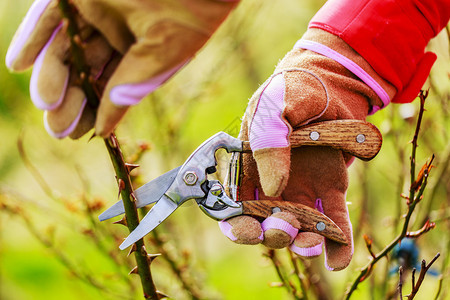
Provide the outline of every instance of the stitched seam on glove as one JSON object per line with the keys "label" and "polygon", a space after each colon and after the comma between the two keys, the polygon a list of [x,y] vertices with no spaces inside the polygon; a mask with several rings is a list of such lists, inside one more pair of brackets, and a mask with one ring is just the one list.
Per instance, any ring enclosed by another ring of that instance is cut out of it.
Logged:
{"label": "stitched seam on glove", "polygon": [[[289,145],[287,141],[288,136],[291,134],[291,127],[282,116],[285,108],[285,93],[283,93],[283,106],[280,110],[279,119],[285,124],[289,131],[286,137],[286,145],[279,143],[275,145],[268,145],[264,142],[257,142],[256,146],[254,140],[258,138],[252,137],[255,132],[256,131],[252,128],[255,120],[263,119],[255,117],[258,113],[258,108],[260,108],[260,104],[262,96],[264,92],[269,85],[276,76],[283,75],[287,72],[302,72],[306,73],[310,75],[320,82],[324,89],[326,97],[326,102],[325,106],[322,111],[318,114],[304,121],[300,126],[305,125],[321,117],[325,113],[328,108],[330,103],[330,99],[328,91],[325,84],[323,80],[311,71],[300,68],[289,68],[281,71],[272,75],[266,82],[268,82],[264,88],[261,92],[259,97],[258,102],[252,117],[249,128],[250,142],[252,149],[256,150],[264,148],[271,148],[286,147]],[[260,128],[265,123],[261,121]]]}
{"label": "stitched seam on glove", "polygon": [[293,48],[300,48],[312,51],[325,56],[334,60],[342,65],[354,74],[370,87],[379,97],[383,103],[383,107],[373,106],[369,114],[373,114],[380,109],[386,107],[390,103],[390,99],[387,93],[367,72],[354,62],[346,57],[322,44],[316,42],[305,40],[298,40]]}
{"label": "stitched seam on glove", "polygon": [[255,150],[266,148],[283,148],[289,146],[288,138],[290,134],[291,130],[290,126],[283,117],[283,113],[285,109],[285,80],[282,72],[279,72],[272,75],[265,83],[262,90],[259,94],[257,103],[249,127],[249,138],[252,149]]}

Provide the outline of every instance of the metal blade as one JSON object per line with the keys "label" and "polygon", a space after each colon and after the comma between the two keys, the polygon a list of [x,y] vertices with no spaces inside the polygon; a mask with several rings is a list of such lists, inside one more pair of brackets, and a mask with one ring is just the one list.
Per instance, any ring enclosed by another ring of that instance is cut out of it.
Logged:
{"label": "metal blade", "polygon": [[130,246],[150,232],[155,228],[171,214],[178,208],[178,205],[165,195],[163,195],[159,201],[158,201],[141,221],[139,225],[135,228],[125,240],[119,247],[122,250]]}
{"label": "metal blade", "polygon": [[[137,199],[136,203],[136,207],[140,208],[155,202],[159,200],[162,196],[169,188],[172,184],[176,177],[181,166],[179,166],[147,183],[142,186],[135,191],[135,195]],[[122,200],[119,201],[106,210],[106,211],[99,215],[99,220],[102,221],[115,217],[124,213],[125,212],[124,207]]]}

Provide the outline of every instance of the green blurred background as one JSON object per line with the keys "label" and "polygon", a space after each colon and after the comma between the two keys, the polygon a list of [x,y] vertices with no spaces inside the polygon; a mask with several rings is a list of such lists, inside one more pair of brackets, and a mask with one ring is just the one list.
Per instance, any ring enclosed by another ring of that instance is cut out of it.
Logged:
{"label": "green blurred background", "polygon": [[[42,125],[42,113],[29,101],[28,84],[30,73],[12,74],[0,62],[0,268],[0,299],[140,299],[139,278],[135,275],[127,275],[133,260],[117,249],[120,239],[126,236],[127,230],[109,222],[100,223],[95,219],[101,210],[117,201],[117,187],[108,155],[101,139],[57,140],[48,136]],[[129,112],[116,132],[130,161],[137,158],[141,166],[134,175],[136,187],[179,165],[205,139],[222,129],[236,136],[248,99],[256,88],[271,74],[275,65],[303,34],[310,19],[325,1],[272,1],[245,0],[237,9],[190,64],[160,89]],[[379,251],[398,234],[406,204],[399,194],[407,191],[408,184],[410,145],[414,130],[418,101],[410,105],[392,105],[368,119],[384,133],[384,143],[380,154],[370,163],[357,161],[349,168],[351,180],[348,196],[349,207],[355,235],[355,256],[350,266],[344,271],[332,273],[324,270],[322,257],[303,263],[303,271],[313,275],[310,283],[325,286],[331,299],[341,298],[347,286],[357,275],[359,269],[367,263],[369,255],[362,238],[365,233],[373,240],[374,251]],[[156,253],[162,249],[171,255],[182,272],[184,280],[197,288],[204,299],[291,299],[285,289],[278,286],[279,279],[270,260],[263,255],[267,251],[261,246],[239,246],[230,242],[221,234],[216,222],[204,216],[192,202],[177,211],[157,232],[164,245],[161,249],[149,238],[147,252]],[[449,221],[447,205],[450,198],[450,171],[447,167],[450,148],[450,90],[449,75],[450,67],[448,36],[445,31],[429,45],[439,56],[426,88],[431,87],[419,143],[417,162],[419,168],[434,152],[436,159],[425,197],[413,216],[412,230],[418,229],[427,214],[437,227],[417,240],[421,259],[430,260],[438,251],[442,255],[433,267],[442,277],[427,276],[417,299],[433,299],[440,287],[440,299],[450,299],[447,287],[448,279]],[[396,262],[384,259],[377,266],[372,277],[362,283],[352,299],[385,299],[396,287],[398,276],[387,276],[387,272]],[[32,0],[0,1],[0,57],[4,58],[11,39]],[[151,266],[157,288],[176,299],[190,299],[166,259],[157,258]],[[277,251],[286,269],[290,268],[287,251]],[[22,145],[28,162],[19,154],[18,143]],[[406,294],[410,290],[409,279],[404,288]],[[311,289],[310,300],[315,298]]]}

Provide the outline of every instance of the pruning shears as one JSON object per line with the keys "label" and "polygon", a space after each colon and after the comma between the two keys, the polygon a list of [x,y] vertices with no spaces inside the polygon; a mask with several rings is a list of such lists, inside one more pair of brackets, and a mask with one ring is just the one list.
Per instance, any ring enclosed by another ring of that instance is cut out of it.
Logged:
{"label": "pruning shears", "polygon": [[[135,191],[135,206],[139,208],[156,203],[147,214],[119,247],[122,250],[130,246],[153,230],[186,201],[194,199],[205,214],[216,220],[222,220],[240,215],[249,215],[259,218],[265,218],[277,211],[288,211],[294,214],[300,223],[302,231],[314,232],[339,243],[346,244],[347,240],[340,228],[329,218],[317,210],[301,204],[280,200],[253,200],[239,201],[240,157],[242,153],[251,152],[250,143],[233,137],[224,132],[219,132],[201,144],[182,165],[166,173],[147,183]],[[375,126],[364,121],[348,120],[339,120],[315,123],[301,127],[293,131],[290,138],[291,147],[310,146],[329,146],[349,153],[364,160],[370,160],[379,152],[382,142],[381,134]],[[207,175],[215,173],[217,162],[214,154],[220,147],[232,154],[228,172],[228,194],[221,182],[217,180],[208,180]],[[124,206],[121,199],[99,216],[100,222],[124,214]]]}

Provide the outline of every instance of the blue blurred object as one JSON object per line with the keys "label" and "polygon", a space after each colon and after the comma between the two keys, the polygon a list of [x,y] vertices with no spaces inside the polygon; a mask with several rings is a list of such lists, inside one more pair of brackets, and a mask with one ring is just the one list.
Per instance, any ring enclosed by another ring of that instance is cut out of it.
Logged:
{"label": "blue blurred object", "polygon": [[[419,261],[419,254],[420,250],[416,243],[415,239],[405,238],[397,245],[396,245],[392,251],[392,258],[396,260],[397,264],[390,269],[389,274],[391,276],[397,273],[400,266],[403,266],[403,270],[410,270],[415,269],[420,272],[421,268],[421,261]],[[432,276],[437,276],[440,274],[437,270],[429,269],[426,273]]]}

